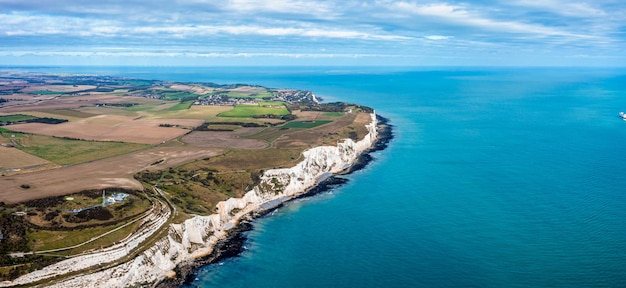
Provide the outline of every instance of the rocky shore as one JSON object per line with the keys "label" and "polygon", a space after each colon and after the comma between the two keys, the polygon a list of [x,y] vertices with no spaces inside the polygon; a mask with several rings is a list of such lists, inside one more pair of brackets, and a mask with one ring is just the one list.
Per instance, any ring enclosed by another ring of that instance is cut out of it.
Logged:
{"label": "rocky shore", "polygon": [[[240,198],[231,198],[217,204],[216,213],[208,216],[195,216],[179,224],[170,224],[167,235],[157,241],[150,247],[131,260],[113,267],[86,274],[76,275],[58,282],[48,283],[48,287],[115,287],[138,286],[177,287],[195,278],[194,272],[198,267],[240,254],[245,240],[244,232],[252,229],[253,220],[296,198],[305,197],[328,190],[332,186],[345,183],[346,179],[336,175],[346,174],[361,169],[372,160],[371,152],[386,148],[393,135],[391,128],[386,119],[371,113],[371,123],[365,126],[369,132],[362,140],[343,139],[334,146],[318,146],[303,152],[303,160],[291,168],[266,170],[261,177],[260,183]],[[56,264],[60,272],[71,268],[62,265],[78,265],[69,259]],[[30,283],[32,275],[27,274],[13,283]]]}

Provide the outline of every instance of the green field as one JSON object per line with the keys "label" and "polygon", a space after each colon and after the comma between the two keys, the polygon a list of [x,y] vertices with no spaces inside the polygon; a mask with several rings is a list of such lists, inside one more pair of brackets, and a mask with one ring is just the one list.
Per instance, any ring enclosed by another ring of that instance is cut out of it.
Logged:
{"label": "green field", "polygon": [[264,107],[256,105],[252,105],[238,104],[231,110],[218,114],[218,116],[225,117],[233,117],[246,118],[255,116],[270,115],[282,116],[286,115],[290,115],[289,111],[286,107],[282,106],[281,108],[268,107]]}
{"label": "green field", "polygon": [[39,118],[34,116],[21,114],[16,114],[12,115],[0,116],[0,122],[16,122],[34,119]]}
{"label": "green field", "polygon": [[225,95],[228,97],[231,98],[258,98],[273,97],[273,94],[269,92],[251,93],[230,92],[229,92]]}
{"label": "green field", "polygon": [[[19,144],[18,149],[60,165],[68,165],[81,163],[136,151],[147,147],[150,145],[131,143],[73,140],[42,135],[13,132],[9,133],[15,136],[13,139]],[[5,137],[9,135],[4,129],[1,134]]]}
{"label": "green field", "polygon": [[324,116],[335,117],[339,117],[344,115],[344,112],[324,112],[323,114]]}
{"label": "green field", "polygon": [[284,102],[280,101],[259,101],[259,106],[265,107],[270,106],[284,106]]}
{"label": "green field", "polygon": [[281,128],[300,128],[307,129],[312,128],[326,124],[332,122],[331,120],[317,120],[315,121],[297,121],[289,122],[281,126]]}
{"label": "green field", "polygon": [[64,94],[64,92],[50,91],[41,90],[39,91],[35,91],[29,92],[29,94],[40,95],[59,95]]}
{"label": "green field", "polygon": [[[94,237],[97,237],[118,227],[125,225],[125,222],[114,225],[80,229],[73,231],[36,230],[28,234],[28,238],[33,240],[33,250],[38,251],[68,247],[82,243],[87,241]],[[72,254],[109,245],[126,237],[139,226],[139,223],[135,223],[105,236],[95,241],[66,252],[65,251],[57,252],[60,254],[68,253]]]}
{"label": "green field", "polygon": [[189,101],[185,101],[177,104],[169,108],[168,110],[172,111],[187,110],[192,106],[195,101],[193,100]]}
{"label": "green field", "polygon": [[183,91],[176,91],[168,92],[170,91],[162,93],[162,95],[164,100],[178,100],[186,98],[196,98],[200,95],[197,94]]}

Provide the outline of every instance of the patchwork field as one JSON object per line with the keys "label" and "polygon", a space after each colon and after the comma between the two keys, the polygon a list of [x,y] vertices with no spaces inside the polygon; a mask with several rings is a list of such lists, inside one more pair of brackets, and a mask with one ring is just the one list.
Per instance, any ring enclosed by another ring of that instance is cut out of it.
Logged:
{"label": "patchwork field", "polygon": [[97,161],[63,167],[50,170],[17,175],[0,177],[0,201],[6,203],[15,203],[52,196],[59,196],[85,190],[111,188],[115,187],[129,189],[141,190],[144,186],[132,177],[139,171],[164,169],[196,160],[221,154],[224,150],[192,147],[155,147],[133,153],[108,158]]}
{"label": "patchwork field", "polygon": [[[109,141],[149,144],[157,144],[177,137],[189,132],[190,130],[176,127],[184,127],[191,128],[202,124],[203,120],[183,119],[168,119],[164,120],[148,119],[137,119],[129,117],[116,115],[100,115],[83,119],[76,121],[53,125],[40,123],[32,123],[11,125],[10,129],[16,131],[37,134],[86,140]],[[160,127],[163,123],[173,127]]]}
{"label": "patchwork field", "polygon": [[22,151],[16,148],[12,148],[0,146],[0,170],[3,174],[7,173],[11,173],[20,172],[16,169],[22,170],[27,169],[34,169],[37,167],[49,164],[53,164],[46,160],[32,155]]}
{"label": "patchwork field", "polygon": [[12,113],[30,111],[59,110],[70,109],[77,109],[82,107],[99,105],[104,104],[116,104],[132,102],[140,99],[134,99],[139,97],[134,97],[126,96],[122,97],[119,95],[93,92],[88,95],[69,97],[61,97],[58,95],[50,95],[40,96],[24,97],[22,101],[11,101],[4,103],[1,112],[6,113]]}
{"label": "patchwork field", "polygon": [[[208,215],[214,213],[216,204],[231,197],[240,197],[259,183],[264,170],[291,166],[302,160],[302,151],[313,146],[332,145],[345,138],[360,139],[368,132],[363,125],[370,123],[370,108],[340,102],[319,104],[311,91],[266,88],[237,84],[189,83],[80,75],[75,76],[26,74],[16,82],[13,73],[6,79],[0,71],[0,126],[0,183],[0,236],[0,252],[41,252],[16,258],[0,257],[0,281],[9,280],[62,259],[106,247],[145,227],[134,221],[146,216],[168,217],[161,208],[172,207],[174,212],[167,222],[179,223],[191,215]],[[100,194],[103,189],[108,193],[123,192],[132,196],[115,206],[107,204]],[[138,250],[150,247],[150,242],[164,235],[169,226],[165,225],[150,238]],[[45,249],[58,249],[53,255],[42,255]]]}
{"label": "patchwork field", "polygon": [[276,106],[278,105],[258,105],[240,104],[235,106],[232,110],[220,113],[218,116],[225,117],[234,117],[243,118],[261,115],[271,115],[280,116],[289,115],[290,113],[284,105]]}
{"label": "patchwork field", "polygon": [[79,91],[87,90],[96,88],[96,86],[90,85],[37,85],[28,87],[21,90],[22,92],[29,93],[37,94],[37,92],[52,92],[69,93]]}

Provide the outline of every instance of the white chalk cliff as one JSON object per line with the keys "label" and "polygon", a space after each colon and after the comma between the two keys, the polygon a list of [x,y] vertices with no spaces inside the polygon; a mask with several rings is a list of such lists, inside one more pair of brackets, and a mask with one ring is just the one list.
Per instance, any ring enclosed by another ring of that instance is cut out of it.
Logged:
{"label": "white chalk cliff", "polygon": [[[151,247],[133,259],[120,265],[95,273],[76,276],[51,285],[51,287],[121,287],[153,283],[175,275],[174,269],[178,265],[188,263],[199,257],[208,255],[218,241],[226,236],[228,230],[235,226],[240,219],[251,212],[269,209],[279,204],[302,194],[332,174],[342,172],[355,163],[360,154],[372,147],[377,137],[377,128],[376,116],[372,112],[370,124],[366,125],[369,132],[364,138],[357,142],[346,138],[335,146],[320,146],[303,151],[303,160],[295,166],[290,168],[266,170],[261,177],[261,182],[241,198],[233,198],[217,203],[217,213],[209,216],[195,216],[179,224],[170,225],[168,235],[158,241]],[[35,272],[19,278],[9,285],[28,283]],[[63,271],[65,261],[75,261],[70,265],[76,265],[75,260],[70,259],[54,264],[57,270]],[[37,279],[45,279],[39,273]]]}

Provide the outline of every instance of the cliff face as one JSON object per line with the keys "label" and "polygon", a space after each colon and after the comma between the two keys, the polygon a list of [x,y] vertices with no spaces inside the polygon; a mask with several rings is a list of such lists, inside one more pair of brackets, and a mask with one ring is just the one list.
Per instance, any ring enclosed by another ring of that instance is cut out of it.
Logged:
{"label": "cliff face", "polygon": [[[154,245],[132,260],[112,268],[86,275],[80,275],[56,284],[52,287],[120,287],[155,282],[169,276],[174,276],[174,268],[210,253],[217,242],[226,236],[228,230],[234,227],[240,219],[251,212],[272,209],[278,205],[301,194],[333,174],[345,170],[355,163],[360,154],[372,147],[376,140],[377,134],[376,115],[372,114],[371,123],[367,126],[369,133],[361,140],[357,142],[347,138],[335,146],[322,146],[309,149],[303,153],[304,160],[290,168],[268,170],[262,175],[260,184],[240,198],[232,198],[217,204],[217,213],[209,216],[196,216],[180,224],[170,224],[168,235],[158,241]],[[31,275],[29,274],[18,279]]]}

